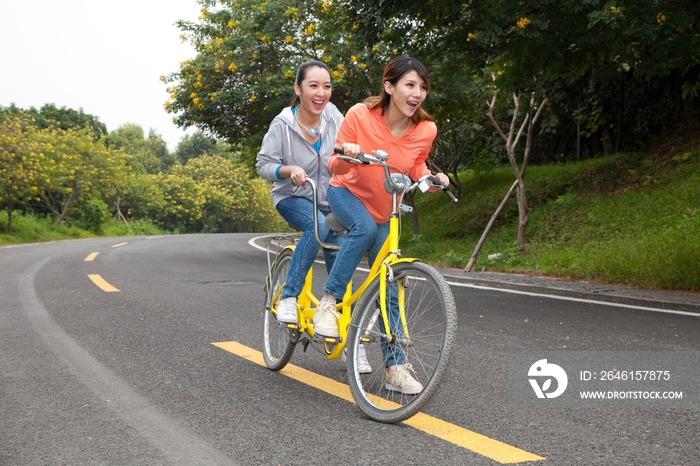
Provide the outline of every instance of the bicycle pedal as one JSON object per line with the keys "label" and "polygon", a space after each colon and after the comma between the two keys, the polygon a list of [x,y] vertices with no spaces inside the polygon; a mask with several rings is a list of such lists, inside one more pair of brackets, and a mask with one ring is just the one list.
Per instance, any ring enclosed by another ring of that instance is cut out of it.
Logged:
{"label": "bicycle pedal", "polygon": [[315,334],[314,337],[314,341],[318,343],[335,344],[337,344],[343,341],[341,337],[329,337],[317,334]]}
{"label": "bicycle pedal", "polygon": [[299,330],[300,328],[301,327],[297,324],[293,323],[289,323],[281,322],[277,321],[276,325],[281,328],[286,328],[294,330]]}

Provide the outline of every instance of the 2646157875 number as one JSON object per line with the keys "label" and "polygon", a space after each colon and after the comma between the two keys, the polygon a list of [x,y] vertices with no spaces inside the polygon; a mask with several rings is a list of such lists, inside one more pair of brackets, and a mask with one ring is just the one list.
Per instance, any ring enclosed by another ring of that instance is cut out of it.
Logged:
{"label": "2646157875 number", "polygon": [[622,370],[608,370],[599,372],[599,380],[604,381],[617,381],[621,380],[626,381],[667,381],[671,379],[670,371],[638,370],[632,370],[628,371]]}

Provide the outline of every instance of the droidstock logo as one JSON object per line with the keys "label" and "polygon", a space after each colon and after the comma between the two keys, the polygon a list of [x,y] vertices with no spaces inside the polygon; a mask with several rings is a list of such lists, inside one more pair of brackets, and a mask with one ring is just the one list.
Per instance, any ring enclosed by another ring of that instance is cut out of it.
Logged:
{"label": "droidstock logo", "polygon": [[[529,381],[538,398],[555,398],[561,395],[566,389],[568,382],[568,378],[566,373],[559,365],[548,363],[546,359],[541,359],[533,364],[530,368],[528,372]],[[552,387],[552,380],[556,380],[556,388],[551,391]]]}

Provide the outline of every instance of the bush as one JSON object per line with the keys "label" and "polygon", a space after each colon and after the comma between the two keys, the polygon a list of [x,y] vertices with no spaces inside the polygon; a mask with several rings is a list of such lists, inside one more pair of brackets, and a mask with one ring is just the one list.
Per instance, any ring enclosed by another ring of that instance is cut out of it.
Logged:
{"label": "bush", "polygon": [[121,220],[111,219],[106,222],[103,228],[103,232],[104,236],[141,236],[160,235],[165,233],[160,229],[150,220],[146,219],[134,219],[130,221],[128,225]]}
{"label": "bush", "polygon": [[4,210],[0,212],[0,244],[16,244],[58,240],[63,239],[69,239],[95,237],[91,233],[79,228],[73,228],[64,223],[56,226],[54,220],[51,216],[44,216],[30,212],[23,212],[15,209],[12,214],[12,220],[13,230],[11,234],[7,234],[7,212]]}
{"label": "bush", "polygon": [[102,233],[103,226],[109,217],[109,212],[108,207],[101,199],[91,199],[86,202],[78,202],[74,205],[74,209],[77,211],[76,218],[74,223],[76,227],[93,232],[97,234]]}

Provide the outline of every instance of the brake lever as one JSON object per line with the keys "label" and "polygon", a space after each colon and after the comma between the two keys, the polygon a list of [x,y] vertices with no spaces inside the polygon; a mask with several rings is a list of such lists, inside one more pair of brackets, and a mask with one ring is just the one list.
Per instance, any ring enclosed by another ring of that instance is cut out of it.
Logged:
{"label": "brake lever", "polygon": [[365,165],[369,165],[370,161],[366,160],[365,157],[366,154],[364,152],[360,152],[356,158],[344,156],[344,149],[341,147],[334,147],[334,152],[341,155],[337,156],[343,160],[352,163],[356,163]]}
{"label": "brake lever", "polygon": [[452,202],[458,202],[458,200],[450,190],[447,186],[443,185],[438,178],[433,175],[427,175],[420,183],[428,181],[431,186],[428,186],[425,190],[419,185],[421,191],[426,192],[431,187],[435,187],[441,190],[447,194],[451,198]]}

